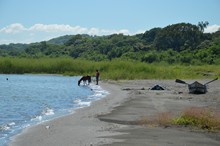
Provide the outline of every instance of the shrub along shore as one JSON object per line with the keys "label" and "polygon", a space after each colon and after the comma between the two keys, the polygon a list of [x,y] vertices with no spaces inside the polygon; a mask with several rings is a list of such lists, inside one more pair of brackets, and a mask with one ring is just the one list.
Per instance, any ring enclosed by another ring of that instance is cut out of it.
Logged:
{"label": "shrub along shore", "polygon": [[100,62],[77,59],[73,59],[69,57],[65,58],[64,57],[54,58],[29,58],[7,57],[0,57],[0,74],[23,74],[27,73],[38,74],[58,74],[74,76],[90,75],[93,76],[95,75],[95,71],[96,69],[100,70],[102,80],[103,79],[121,80],[146,79],[176,79],[174,78],[189,79],[198,78],[202,79],[218,77],[220,76],[220,70],[219,65],[189,65],[173,64],[163,63],[165,62],[157,63],[153,63],[151,64],[137,61],[129,60],[114,59],[110,61],[98,61]]}

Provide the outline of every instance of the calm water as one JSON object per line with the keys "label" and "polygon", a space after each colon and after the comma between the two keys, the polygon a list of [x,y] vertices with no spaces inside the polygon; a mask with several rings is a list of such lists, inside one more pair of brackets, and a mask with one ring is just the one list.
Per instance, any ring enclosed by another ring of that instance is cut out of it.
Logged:
{"label": "calm water", "polygon": [[23,129],[32,125],[38,124],[44,121],[54,119],[54,118],[72,113],[74,109],[89,106],[91,102],[99,99],[105,96],[109,93],[101,89],[101,87],[91,84],[88,86],[78,86],[77,83],[80,77],[53,76],[45,75],[0,75],[0,145],[7,145],[7,144],[12,136],[18,134]]}

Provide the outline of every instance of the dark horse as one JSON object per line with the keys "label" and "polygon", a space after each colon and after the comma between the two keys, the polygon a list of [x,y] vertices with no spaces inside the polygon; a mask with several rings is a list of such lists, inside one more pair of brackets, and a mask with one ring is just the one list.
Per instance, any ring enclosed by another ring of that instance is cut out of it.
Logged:
{"label": "dark horse", "polygon": [[78,86],[80,86],[80,82],[83,81],[85,85],[86,81],[88,81],[88,84],[91,83],[91,76],[86,75],[88,76],[83,76],[78,82]]}

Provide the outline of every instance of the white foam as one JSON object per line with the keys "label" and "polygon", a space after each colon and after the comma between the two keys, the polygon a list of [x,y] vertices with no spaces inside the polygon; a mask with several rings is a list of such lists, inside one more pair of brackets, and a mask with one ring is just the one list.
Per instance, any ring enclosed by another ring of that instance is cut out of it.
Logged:
{"label": "white foam", "polygon": [[47,116],[54,115],[55,114],[53,109],[51,109],[47,107],[47,108],[42,111],[41,113],[42,114],[31,119],[31,121],[42,121],[43,120],[43,116]]}
{"label": "white foam", "polygon": [[89,101],[85,102],[87,101],[81,101],[80,99],[76,99],[74,102],[80,106],[90,106],[91,102]]}
{"label": "white foam", "polygon": [[23,129],[27,128],[31,126],[30,124],[26,124],[28,125],[23,125],[22,128]]}
{"label": "white foam", "polygon": [[13,122],[10,123],[5,125],[1,125],[0,128],[1,131],[6,131],[12,129],[10,128],[16,124]]}
{"label": "white foam", "polygon": [[47,107],[45,110],[43,110],[42,114],[47,116],[52,115],[54,115],[54,110]]}
{"label": "white foam", "polygon": [[0,130],[2,131],[6,131],[10,129],[10,127],[7,123],[7,125],[4,125],[0,126]]}
{"label": "white foam", "polygon": [[15,124],[15,122],[12,122],[7,125],[11,126],[14,126]]}
{"label": "white foam", "polygon": [[42,120],[42,116],[37,116],[33,118],[32,117],[31,121],[41,121]]}
{"label": "white foam", "polygon": [[92,101],[95,101],[93,100],[97,100],[109,94],[109,92],[102,89],[101,86],[93,84],[88,85],[88,87],[94,92],[93,94],[88,96],[87,99],[90,100],[92,100],[90,101],[83,101],[79,99],[77,99],[73,102],[75,103],[82,107],[86,106],[90,106]]}
{"label": "white foam", "polygon": [[91,102],[80,102],[79,105],[84,106],[90,106]]}
{"label": "white foam", "polygon": [[95,93],[91,96],[102,97],[103,97],[109,94],[109,92],[102,89],[101,86],[94,85],[90,85],[90,87]]}
{"label": "white foam", "polygon": [[31,119],[31,121],[35,121],[36,120],[41,121],[42,120],[42,116],[36,116],[35,118]]}

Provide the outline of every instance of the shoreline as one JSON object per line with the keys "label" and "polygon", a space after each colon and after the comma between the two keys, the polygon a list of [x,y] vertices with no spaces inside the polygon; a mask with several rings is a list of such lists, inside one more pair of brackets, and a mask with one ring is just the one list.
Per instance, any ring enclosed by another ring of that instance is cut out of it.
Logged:
{"label": "shoreline", "polygon": [[[90,106],[77,109],[69,115],[62,116],[57,118],[50,121],[46,121],[37,125],[32,126],[25,129],[19,134],[12,137],[9,143],[9,146],[30,146],[28,145],[37,146],[41,145],[44,146],[55,146],[66,145],[64,146],[73,145],[83,145],[83,146],[92,144],[95,145],[99,145],[116,141],[108,138],[104,138],[104,136],[109,136],[117,134],[105,129],[113,129],[122,126],[117,124],[110,124],[105,122],[101,122],[97,117],[99,115],[106,114],[110,112],[115,106],[119,106],[122,101],[127,98],[125,91],[119,94],[121,89],[117,84],[111,84],[100,82],[102,89],[107,91],[110,93],[104,97],[99,100],[92,102]],[[122,98],[117,98],[120,94]]]}
{"label": "shoreline", "polygon": [[[218,146],[220,143],[220,132],[214,133],[209,133],[202,131],[195,131],[191,129],[182,127],[167,127],[169,128],[149,126],[146,127],[131,123],[147,116],[154,116],[161,112],[167,112],[171,111],[175,114],[179,114],[187,107],[199,106],[200,107],[211,107],[220,112],[220,93],[219,89],[220,85],[220,81],[218,80],[209,85],[208,93],[199,95],[188,94],[188,89],[186,85],[177,84],[172,80],[135,80],[131,81],[117,81],[100,82],[100,86],[111,94],[99,100],[94,102],[88,107],[77,109],[74,114],[66,116],[25,129],[22,133],[14,137],[8,146],[29,146],[30,144],[33,146],[58,146],[62,145],[69,146],[102,146],[124,146],[122,145],[130,146],[137,145],[144,146],[148,145],[167,146],[176,145],[180,146],[184,145],[203,146]],[[162,91],[155,91],[147,90],[157,84],[159,84],[167,90]],[[206,80],[198,80],[202,83],[206,82]],[[190,79],[186,82],[192,82]]]}

